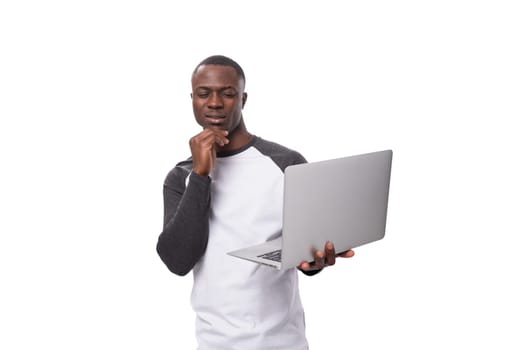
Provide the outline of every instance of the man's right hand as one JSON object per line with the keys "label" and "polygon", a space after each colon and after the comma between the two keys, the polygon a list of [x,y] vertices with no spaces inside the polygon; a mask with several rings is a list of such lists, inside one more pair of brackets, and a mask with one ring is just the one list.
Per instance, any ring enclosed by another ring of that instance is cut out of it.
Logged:
{"label": "man's right hand", "polygon": [[189,142],[193,161],[193,171],[202,176],[208,176],[213,168],[215,163],[217,147],[221,147],[229,143],[227,136],[229,131],[218,129],[213,129],[205,128],[202,132],[191,138]]}

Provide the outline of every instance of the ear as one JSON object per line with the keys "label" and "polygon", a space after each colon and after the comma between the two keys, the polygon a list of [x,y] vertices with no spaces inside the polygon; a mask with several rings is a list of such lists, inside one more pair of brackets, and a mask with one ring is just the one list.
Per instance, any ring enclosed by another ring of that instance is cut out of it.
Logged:
{"label": "ear", "polygon": [[244,91],[242,98],[242,106],[243,108],[247,100],[248,96],[249,95],[245,92]]}
{"label": "ear", "polygon": [[192,99],[193,98],[193,94],[191,92],[190,94],[190,98]]}

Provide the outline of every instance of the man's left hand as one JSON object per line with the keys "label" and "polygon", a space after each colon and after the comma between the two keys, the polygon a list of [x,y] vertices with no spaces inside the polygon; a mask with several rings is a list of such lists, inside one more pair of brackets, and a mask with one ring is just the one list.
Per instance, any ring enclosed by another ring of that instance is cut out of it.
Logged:
{"label": "man's left hand", "polygon": [[335,264],[336,260],[336,257],[350,258],[354,256],[354,250],[348,250],[338,254],[335,253],[335,248],[332,242],[326,242],[324,251],[322,250],[317,250],[314,255],[314,261],[311,263],[304,261],[298,266],[301,270],[306,271],[320,270],[327,266],[331,266]]}

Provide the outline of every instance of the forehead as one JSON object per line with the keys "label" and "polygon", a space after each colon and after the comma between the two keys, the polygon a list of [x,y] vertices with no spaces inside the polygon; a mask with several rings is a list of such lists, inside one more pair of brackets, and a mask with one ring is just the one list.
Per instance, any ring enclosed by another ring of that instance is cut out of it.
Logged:
{"label": "forehead", "polygon": [[192,87],[195,88],[202,87],[217,88],[229,86],[242,90],[243,81],[238,75],[236,71],[233,67],[221,65],[203,65],[197,69],[192,77]]}

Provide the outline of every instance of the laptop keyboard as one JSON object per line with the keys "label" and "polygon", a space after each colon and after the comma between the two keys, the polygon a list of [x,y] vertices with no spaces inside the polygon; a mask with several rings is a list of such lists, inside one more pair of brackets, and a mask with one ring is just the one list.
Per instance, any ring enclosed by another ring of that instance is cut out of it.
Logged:
{"label": "laptop keyboard", "polygon": [[257,257],[261,258],[278,262],[281,262],[281,249],[273,251],[257,256]]}

